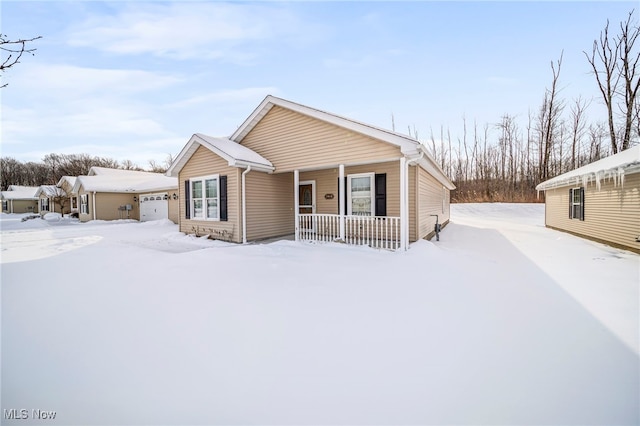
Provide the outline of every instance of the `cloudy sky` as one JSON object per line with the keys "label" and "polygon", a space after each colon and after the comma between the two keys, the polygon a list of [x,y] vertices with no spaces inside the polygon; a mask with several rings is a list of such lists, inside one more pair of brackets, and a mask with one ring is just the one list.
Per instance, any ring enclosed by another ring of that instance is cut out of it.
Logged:
{"label": "cloudy sky", "polygon": [[38,161],[47,153],[80,153],[132,160],[145,168],[149,159],[162,163],[168,154],[177,154],[194,132],[218,136],[230,135],[268,93],[389,129],[394,116],[396,130],[406,133],[409,126],[416,129],[420,140],[429,140],[432,129],[438,138],[441,126],[450,129],[454,140],[461,135],[462,117],[470,123],[496,123],[506,113],[525,119],[529,110],[537,110],[551,79],[550,63],[564,54],[560,80],[563,97],[569,101],[579,95],[594,100],[588,114],[591,121],[604,120],[596,85],[583,51],[589,51],[609,18],[614,30],[634,7],[638,8],[637,1],[579,2],[434,2],[215,2],[123,1],[45,2],[1,1],[1,31],[10,39],[44,37],[30,45],[38,50],[2,75],[1,104],[1,155],[25,161]]}

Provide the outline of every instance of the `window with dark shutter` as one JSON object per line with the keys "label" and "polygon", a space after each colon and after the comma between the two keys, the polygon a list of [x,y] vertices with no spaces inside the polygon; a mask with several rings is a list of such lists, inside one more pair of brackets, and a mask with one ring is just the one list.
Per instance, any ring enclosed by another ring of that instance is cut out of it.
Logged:
{"label": "window with dark shutter", "polygon": [[569,209],[570,207],[569,216],[570,219],[576,219],[584,221],[584,216],[585,192],[583,187],[579,188],[574,188],[569,190]]}
{"label": "window with dark shutter", "polygon": [[228,200],[227,193],[227,176],[220,176],[220,221],[228,221],[228,211],[227,204],[228,206],[227,198]]}
{"label": "window with dark shutter", "polygon": [[185,219],[190,219],[191,215],[190,200],[190,182],[191,181],[187,180],[184,182],[185,196],[184,194],[185,204]]}
{"label": "window with dark shutter", "polygon": [[[346,175],[344,178],[344,190],[345,188],[344,194],[340,194],[339,176],[338,179],[337,197],[338,209],[338,214],[342,214],[345,215],[347,214],[348,196],[348,192],[347,188],[348,182]],[[344,199],[344,211],[340,213],[340,199],[341,195]]]}
{"label": "window with dark shutter", "polygon": [[386,207],[386,174],[375,174],[375,216],[387,216]]}

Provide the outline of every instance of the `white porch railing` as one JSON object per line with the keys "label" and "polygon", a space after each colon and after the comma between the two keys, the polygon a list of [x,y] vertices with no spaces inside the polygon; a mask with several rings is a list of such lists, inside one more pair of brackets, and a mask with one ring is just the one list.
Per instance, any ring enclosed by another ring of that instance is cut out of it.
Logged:
{"label": "white porch railing", "polygon": [[[362,216],[346,215],[345,220],[345,228],[344,243],[355,245],[366,245],[376,248],[396,250],[400,247],[400,217],[374,216]],[[301,241],[335,242],[341,240],[340,233],[340,215],[332,214],[299,214],[299,237]]]}

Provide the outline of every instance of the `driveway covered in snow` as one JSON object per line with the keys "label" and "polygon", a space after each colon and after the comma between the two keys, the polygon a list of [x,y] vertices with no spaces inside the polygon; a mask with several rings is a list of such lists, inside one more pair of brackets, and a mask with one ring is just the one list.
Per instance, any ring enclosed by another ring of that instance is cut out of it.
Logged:
{"label": "driveway covered in snow", "polygon": [[56,410],[54,424],[637,424],[640,420],[638,328],[638,256],[544,228],[542,205],[491,205],[453,205],[452,223],[443,230],[440,242],[419,242],[404,254],[335,245],[298,244],[290,241],[242,246],[197,239],[179,234],[176,226],[165,223],[9,223],[2,214],[1,252],[2,364],[2,409],[29,409],[30,420],[3,420],[6,424],[30,424],[32,410]]}

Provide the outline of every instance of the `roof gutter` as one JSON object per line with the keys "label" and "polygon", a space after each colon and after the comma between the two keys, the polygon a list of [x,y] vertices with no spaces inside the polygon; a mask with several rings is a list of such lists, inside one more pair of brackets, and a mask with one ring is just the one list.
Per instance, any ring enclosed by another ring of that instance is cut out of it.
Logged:
{"label": "roof gutter", "polygon": [[239,160],[232,161],[234,162],[229,162],[229,166],[243,168],[249,168],[254,171],[259,171],[267,173],[272,173],[275,171],[275,167]]}

